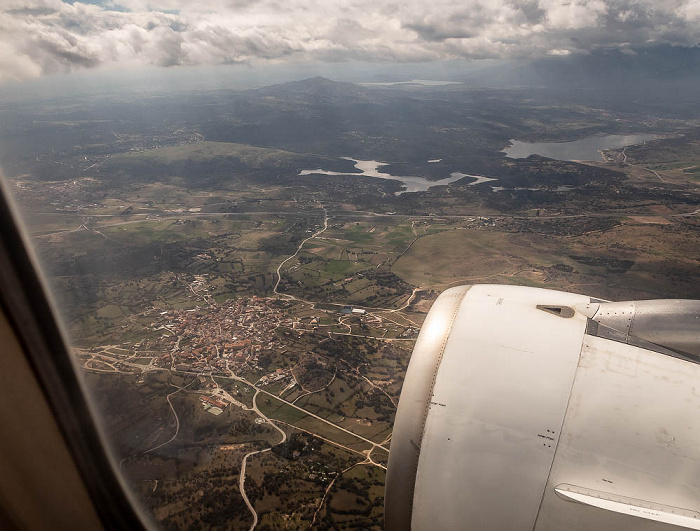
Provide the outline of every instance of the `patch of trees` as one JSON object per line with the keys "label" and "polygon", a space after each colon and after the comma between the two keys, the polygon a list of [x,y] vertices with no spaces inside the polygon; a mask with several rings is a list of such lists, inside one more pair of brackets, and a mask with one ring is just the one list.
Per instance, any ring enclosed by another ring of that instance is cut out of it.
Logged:
{"label": "patch of trees", "polygon": [[570,255],[570,258],[580,263],[591,266],[604,267],[608,273],[625,273],[636,263],[632,260],[628,260],[611,257],[592,256]]}
{"label": "patch of trees", "polygon": [[[321,446],[321,440],[315,437],[304,434],[295,433],[290,436],[285,443],[279,444],[273,447],[271,451],[282,458],[290,460],[295,460],[309,454],[312,448]],[[294,454],[296,451],[299,455],[295,457]]]}

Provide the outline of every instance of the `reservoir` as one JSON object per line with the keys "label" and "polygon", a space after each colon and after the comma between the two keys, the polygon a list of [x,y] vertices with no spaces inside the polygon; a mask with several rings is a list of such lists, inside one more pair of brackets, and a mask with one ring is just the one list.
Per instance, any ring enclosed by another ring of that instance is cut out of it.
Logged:
{"label": "reservoir", "polygon": [[347,173],[323,170],[322,169],[306,170],[301,170],[300,175],[320,174],[325,175],[348,176],[357,176],[372,177],[399,181],[405,186],[405,190],[399,191],[396,195],[407,192],[414,192],[425,191],[435,186],[443,186],[459,180],[465,177],[471,177],[477,179],[476,181],[468,184],[473,185],[488,181],[495,180],[490,178],[476,175],[472,175],[459,172],[453,172],[450,176],[440,180],[434,181],[429,180],[422,177],[410,176],[393,176],[386,173],[382,173],[378,171],[379,167],[389,164],[372,160],[359,160],[348,157],[343,157],[344,159],[354,161],[355,167],[361,172],[353,173]]}
{"label": "reservoir", "polygon": [[559,160],[602,160],[600,150],[620,148],[641,143],[656,138],[655,134],[641,134],[617,135],[598,135],[567,142],[539,142],[531,143],[514,140],[510,140],[510,145],[503,150],[508,158],[525,158],[533,154]]}

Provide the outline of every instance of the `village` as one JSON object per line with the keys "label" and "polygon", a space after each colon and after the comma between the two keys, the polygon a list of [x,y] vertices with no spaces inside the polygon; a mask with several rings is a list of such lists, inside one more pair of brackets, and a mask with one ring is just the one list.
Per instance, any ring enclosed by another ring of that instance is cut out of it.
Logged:
{"label": "village", "polygon": [[[290,369],[276,368],[266,372],[271,359],[287,352],[288,348],[275,332],[278,328],[294,329],[294,323],[277,299],[255,297],[235,299],[223,303],[194,309],[176,309],[157,312],[157,318],[150,326],[156,337],[146,338],[132,345],[106,345],[89,349],[76,349],[77,355],[84,360],[85,368],[102,372],[142,373],[151,370],[167,370],[199,374],[200,388],[211,394],[200,397],[204,410],[215,415],[220,414],[229,403],[242,407],[241,403],[213,383],[212,375],[231,376],[243,373],[254,374],[260,387],[288,380],[289,388],[297,384]],[[149,311],[155,314],[155,308]]]}
{"label": "village", "polygon": [[[152,329],[162,333],[157,339],[144,340],[134,346],[135,353],[146,351],[157,351],[163,353],[152,361],[154,367],[183,371],[224,375],[237,374],[243,371],[264,372],[271,357],[285,353],[288,349],[275,332],[280,327],[293,328],[292,320],[275,299],[255,297],[236,299],[205,308],[171,310],[160,312],[159,319],[150,325]],[[221,389],[213,389],[214,397],[201,396],[204,409],[212,414],[219,415],[228,403],[240,404],[225,392],[219,397],[216,392]],[[278,368],[259,377],[258,385],[266,385],[290,378],[290,386],[295,384],[290,370]],[[202,382],[202,387],[216,387],[209,383]],[[259,362],[262,357],[269,361],[260,366]]]}

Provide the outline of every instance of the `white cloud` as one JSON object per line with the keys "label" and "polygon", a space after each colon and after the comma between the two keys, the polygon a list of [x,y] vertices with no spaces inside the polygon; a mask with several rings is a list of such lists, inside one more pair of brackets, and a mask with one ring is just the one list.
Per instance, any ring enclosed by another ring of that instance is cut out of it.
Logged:
{"label": "white cloud", "polygon": [[155,65],[160,66],[235,63],[263,59],[278,60],[297,59],[331,61],[354,60],[383,61],[424,61],[455,58],[521,58],[587,52],[599,47],[616,47],[631,51],[650,42],[695,47],[700,41],[700,0],[474,0],[406,0],[398,1],[376,0],[211,0],[202,3],[189,0],[104,0],[101,5],[45,0],[4,0],[0,12],[0,81],[23,79],[80,68],[121,65]]}
{"label": "white cloud", "polygon": [[565,49],[552,49],[547,51],[548,56],[549,55],[556,56],[568,56],[572,54],[571,50]]}
{"label": "white cloud", "polygon": [[547,12],[547,19],[550,27],[557,30],[580,29],[592,26],[596,24],[600,16],[607,12],[607,6],[602,0],[540,0],[539,5]]}
{"label": "white cloud", "polygon": [[42,73],[41,67],[28,56],[17,52],[13,47],[4,42],[0,42],[0,70],[3,74],[4,79],[10,81],[17,81],[25,79],[39,77]]}
{"label": "white cloud", "polygon": [[677,12],[678,16],[687,20],[696,22],[700,21],[700,0],[689,0],[688,2],[684,2],[681,6],[678,7]]}

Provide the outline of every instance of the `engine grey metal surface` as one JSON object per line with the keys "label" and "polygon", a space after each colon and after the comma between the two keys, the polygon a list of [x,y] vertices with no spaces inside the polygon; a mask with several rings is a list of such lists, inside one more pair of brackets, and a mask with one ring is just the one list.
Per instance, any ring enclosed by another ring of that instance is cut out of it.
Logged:
{"label": "engine grey metal surface", "polygon": [[[689,528],[700,529],[700,426],[700,394],[698,388],[700,365],[634,346],[597,337],[586,336],[560,439],[535,529],[541,531],[612,529],[619,531],[663,530]],[[571,501],[558,494],[556,490],[590,492],[589,501]],[[671,516],[678,521],[673,525]]]}
{"label": "engine grey metal surface", "polygon": [[[632,343],[631,338],[637,338],[671,350],[700,358],[700,301],[692,300],[647,300],[643,301],[602,303],[591,318],[604,327],[596,335],[617,341]],[[605,328],[620,333],[615,334]]]}

